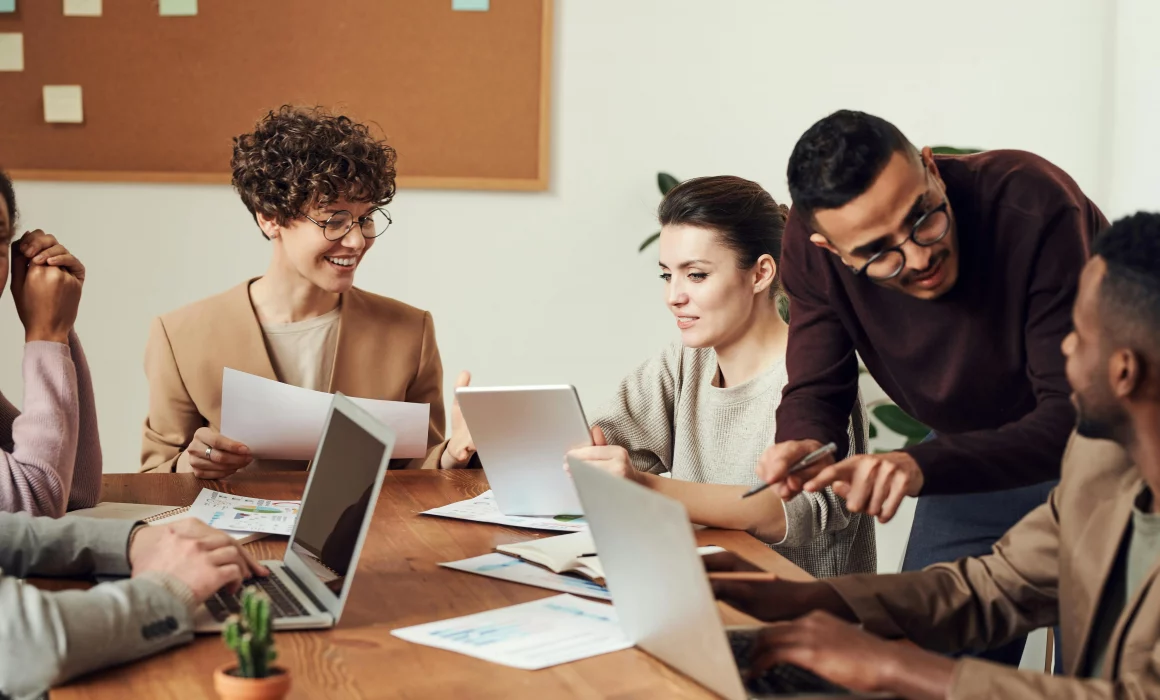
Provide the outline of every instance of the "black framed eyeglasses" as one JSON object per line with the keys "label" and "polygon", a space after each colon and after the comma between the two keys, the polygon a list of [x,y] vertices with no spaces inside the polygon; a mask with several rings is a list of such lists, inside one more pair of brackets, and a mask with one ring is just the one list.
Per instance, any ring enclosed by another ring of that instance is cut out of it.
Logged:
{"label": "black framed eyeglasses", "polygon": [[898,276],[906,266],[906,259],[903,247],[907,241],[913,241],[917,246],[926,247],[934,245],[944,239],[949,231],[950,223],[948,208],[948,201],[944,198],[941,204],[924,214],[916,222],[907,238],[900,244],[877,252],[860,268],[851,268],[858,277],[864,275],[873,281],[885,281]]}
{"label": "black framed eyeglasses", "polygon": [[324,236],[327,240],[334,241],[340,240],[346,236],[356,223],[360,226],[361,232],[364,238],[372,239],[382,235],[392,223],[392,219],[387,211],[381,208],[375,208],[362,217],[356,219],[350,211],[342,210],[334,213],[325,222],[320,222],[307,215],[303,215],[307,220],[323,229]]}

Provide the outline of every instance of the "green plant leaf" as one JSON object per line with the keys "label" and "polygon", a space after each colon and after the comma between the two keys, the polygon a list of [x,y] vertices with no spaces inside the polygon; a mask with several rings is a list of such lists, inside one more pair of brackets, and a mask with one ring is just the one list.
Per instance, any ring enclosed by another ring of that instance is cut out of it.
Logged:
{"label": "green plant leaf", "polygon": [[650,236],[640,245],[638,249],[638,253],[643,251],[654,242],[658,240],[660,236],[660,232],[658,231]]}
{"label": "green plant leaf", "polygon": [[899,407],[891,403],[874,406],[871,410],[874,417],[890,430],[912,440],[921,440],[929,434],[930,429],[908,415]]}
{"label": "green plant leaf", "polygon": [[872,422],[868,422],[868,437],[871,439],[875,439],[878,435],[877,426]]}
{"label": "green plant leaf", "polygon": [[942,155],[962,155],[982,152],[982,149],[970,148],[964,148],[948,146],[933,146],[931,149],[932,153]]}
{"label": "green plant leaf", "polygon": [[668,173],[662,172],[658,172],[657,177],[657,181],[659,189],[662,195],[667,195],[669,191],[679,184],[679,182],[675,177]]}

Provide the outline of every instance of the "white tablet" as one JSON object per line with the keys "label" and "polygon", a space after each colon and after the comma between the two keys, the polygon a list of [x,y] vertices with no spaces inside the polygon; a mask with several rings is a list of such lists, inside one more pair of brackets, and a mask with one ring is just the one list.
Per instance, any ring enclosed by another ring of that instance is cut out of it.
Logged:
{"label": "white tablet", "polygon": [[466,387],[455,390],[458,401],[500,511],[507,515],[546,516],[582,514],[582,509],[571,478],[563,471],[567,452],[574,448],[592,445],[589,429],[577,392],[572,385],[496,387]]}

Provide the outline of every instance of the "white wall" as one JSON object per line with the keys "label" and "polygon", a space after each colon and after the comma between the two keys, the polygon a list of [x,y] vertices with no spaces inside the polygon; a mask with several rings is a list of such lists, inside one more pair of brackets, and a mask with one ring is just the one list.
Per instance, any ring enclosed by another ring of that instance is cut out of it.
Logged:
{"label": "white wall", "polygon": [[[680,177],[731,172],[759,180],[779,199],[785,199],[784,166],[796,137],[816,119],[841,106],[864,109],[894,120],[915,142],[1027,148],[1056,161],[1097,197],[1102,196],[1099,93],[1104,57],[1101,31],[1107,11],[1099,0],[984,1],[955,8],[914,1],[885,3],[655,0],[565,0],[557,5],[551,192],[535,194],[402,191],[391,208],[396,224],[363,265],[358,284],[433,311],[450,384],[458,368],[472,368],[478,383],[572,382],[590,405],[605,399],[623,373],[676,336],[655,276],[655,253],[636,254],[637,243],[654,229],[655,171],[665,168]],[[140,364],[150,317],[229,287],[264,270],[267,246],[230,188],[223,186],[19,183],[23,226],[44,227],[67,242],[91,270],[78,326],[94,367],[108,471],[135,470],[147,390]],[[10,303],[1,303],[0,386],[15,400],[20,396],[18,323]]]}
{"label": "white wall", "polygon": [[1111,47],[1108,53],[1112,66],[1111,77],[1106,86],[1111,127],[1108,131],[1109,157],[1107,166],[1109,195],[1104,212],[1110,220],[1142,209],[1153,211],[1160,210],[1160,170],[1155,166],[1160,149],[1160,131],[1157,127],[1160,114],[1160,42],[1156,42],[1156,31],[1160,24],[1160,4],[1152,0],[1117,0],[1113,14]]}
{"label": "white wall", "polygon": [[[1112,4],[1094,0],[978,0],[972,3],[721,0],[562,0],[557,6],[553,109],[552,190],[533,194],[402,191],[391,208],[396,223],[359,272],[359,285],[433,311],[449,385],[460,368],[471,368],[478,384],[573,382],[590,405],[604,400],[627,370],[676,336],[655,276],[655,252],[638,256],[637,243],[654,230],[655,172],[663,168],[680,177],[728,173],[760,180],[779,200],[785,200],[784,166],[797,136],[815,120],[841,106],[871,111],[896,122],[915,143],[1022,148],[1040,153],[1066,169],[1099,202],[1134,169],[1116,173],[1108,137],[1112,112],[1104,98],[1116,30],[1135,31],[1131,51],[1155,53],[1146,26],[1129,18],[1156,12],[1149,0],[1123,0],[1132,10],[1116,19]],[[20,182],[17,189],[23,224],[57,233],[90,268],[78,327],[94,369],[107,471],[135,471],[147,390],[140,363],[149,318],[262,273],[268,248],[229,187]],[[0,387],[18,403],[21,335],[11,303],[0,303]],[[1115,107],[1135,107],[1145,93],[1155,108],[1155,60],[1143,76],[1122,56],[1127,76],[1118,84]],[[880,538],[882,568],[893,569],[900,559],[910,522],[900,518]],[[1153,179],[1130,201],[1155,197],[1154,148],[1132,161]],[[1120,119],[1138,139],[1156,120]],[[1121,139],[1115,152],[1131,154],[1131,142]]]}

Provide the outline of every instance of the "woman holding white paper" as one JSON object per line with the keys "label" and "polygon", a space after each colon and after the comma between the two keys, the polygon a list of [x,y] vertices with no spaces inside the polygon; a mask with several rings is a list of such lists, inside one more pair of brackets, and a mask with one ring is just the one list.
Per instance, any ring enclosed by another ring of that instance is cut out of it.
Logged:
{"label": "woman holding white paper", "polygon": [[[830,490],[804,494],[784,504],[769,489],[744,500],[741,495],[761,482],[753,472],[760,456],[774,438],[776,409],[787,379],[785,360],[789,326],[779,312],[778,264],[787,212],[759,184],[736,177],[708,177],[685,181],[670,191],[660,206],[660,268],[667,307],[675,317],[682,339],[623,379],[615,399],[597,415],[593,430],[594,447],[579,448],[570,455],[631,479],[683,502],[695,524],[748,531],[815,576],[876,571],[874,523],[868,516],[848,512],[843,501]],[[866,450],[866,419],[859,400],[851,417],[850,444],[838,446],[840,452]]]}
{"label": "woman holding white paper", "polygon": [[[430,404],[426,455],[412,460],[392,460],[392,467],[464,467],[471,458],[470,438],[459,419],[454,421],[452,441],[443,438],[442,368],[430,313],[354,287],[354,272],[392,221],[384,208],[395,196],[395,151],[363,125],[341,116],[286,106],[263,117],[253,132],[234,138],[233,184],[272,248],[267,273],[223,293],[161,316],[152,325],[145,363],[150,386],[150,406],[143,433],[142,471],[190,471],[202,478],[223,478],[251,464],[256,456],[245,445],[220,434],[222,377],[226,367],[301,387],[355,397]],[[301,468],[305,463],[261,463],[262,468]]]}

